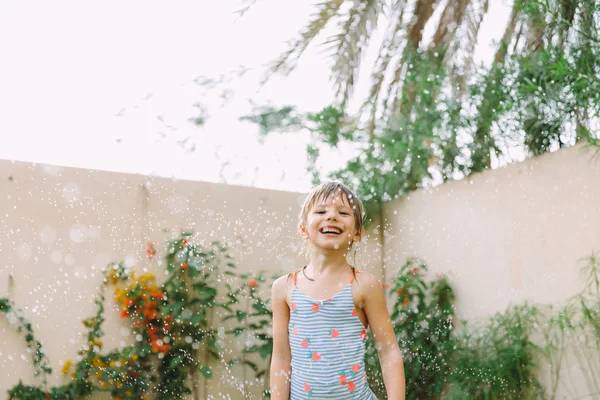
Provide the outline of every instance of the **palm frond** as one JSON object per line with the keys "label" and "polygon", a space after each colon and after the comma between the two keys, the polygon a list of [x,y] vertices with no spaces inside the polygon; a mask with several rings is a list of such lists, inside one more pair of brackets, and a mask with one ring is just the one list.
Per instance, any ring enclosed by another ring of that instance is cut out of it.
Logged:
{"label": "palm frond", "polygon": [[369,135],[373,135],[376,119],[377,109],[380,95],[382,91],[384,80],[391,60],[395,56],[403,41],[404,35],[403,36],[404,19],[406,4],[406,0],[397,0],[390,15],[390,22],[385,36],[380,48],[371,77],[372,84],[368,97],[363,105],[361,112],[365,112],[369,106],[370,108],[368,126]]}
{"label": "palm frond", "polygon": [[269,69],[271,74],[279,72],[284,74],[288,74],[296,67],[298,60],[309,45],[322,30],[326,27],[330,20],[336,17],[339,13],[340,8],[345,0],[328,0],[317,5],[317,10],[312,16],[311,20],[301,32],[298,38],[291,43],[288,50],[283,53],[279,58],[274,61]]}
{"label": "palm frond", "polygon": [[511,12],[508,23],[501,40],[499,47],[495,53],[494,62],[497,64],[502,64],[506,58],[507,52],[508,47],[515,33],[516,27],[520,17],[524,0],[514,0],[513,6]]}
{"label": "palm frond", "polygon": [[[438,0],[417,0],[413,14],[413,18],[408,29],[407,42],[401,59],[397,66],[391,86],[388,98],[393,99],[392,106],[390,110],[390,114],[394,114],[398,112],[400,108],[401,93],[402,87],[401,82],[402,78],[406,72],[406,68],[410,61],[410,55],[420,46],[423,35],[423,29],[433,14],[434,8]],[[407,97],[407,106],[411,104],[414,97],[414,93],[409,93]]]}
{"label": "palm frond", "polygon": [[408,36],[409,41],[415,49],[419,48],[423,35],[423,30],[426,24],[431,17],[434,11],[434,7],[438,0],[417,0],[414,12],[414,20],[409,31]]}
{"label": "palm frond", "polygon": [[460,89],[457,94],[461,97],[466,93],[467,83],[471,75],[474,55],[480,28],[483,20],[489,9],[489,0],[482,0],[484,1],[470,2],[469,6],[466,11],[465,18],[465,42],[463,56],[464,58],[461,72],[457,75],[453,73],[453,76],[456,80]]}
{"label": "palm frond", "polygon": [[237,16],[240,18],[244,16],[258,1],[259,0],[242,0],[240,4],[241,8],[234,12],[239,15]]}
{"label": "palm frond", "polygon": [[[441,47],[448,48],[454,38],[456,33],[463,22],[467,8],[470,4],[472,0],[457,0],[453,1],[448,1],[444,9],[437,29],[433,37],[431,45],[432,48],[437,48]],[[450,57],[451,53],[446,56]]]}
{"label": "palm frond", "polygon": [[349,11],[347,19],[341,24],[340,32],[328,41],[335,50],[335,60],[332,70],[332,77],[334,81],[338,99],[343,103],[347,101],[351,94],[358,74],[361,60],[364,48],[368,45],[372,32],[383,9],[384,1],[380,0],[355,0],[353,7]]}
{"label": "palm frond", "polygon": [[527,49],[531,51],[536,51],[542,49],[544,44],[543,40],[546,29],[545,17],[545,13],[540,5],[531,5],[531,10],[527,16]]}

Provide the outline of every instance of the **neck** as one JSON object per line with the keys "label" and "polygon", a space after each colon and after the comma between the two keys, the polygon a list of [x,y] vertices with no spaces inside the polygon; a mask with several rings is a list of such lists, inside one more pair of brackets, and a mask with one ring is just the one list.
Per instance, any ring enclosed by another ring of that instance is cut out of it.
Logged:
{"label": "neck", "polygon": [[327,273],[336,272],[348,265],[346,258],[346,252],[337,250],[334,252],[325,252],[312,249],[310,256],[310,262],[307,269],[317,276],[319,276]]}

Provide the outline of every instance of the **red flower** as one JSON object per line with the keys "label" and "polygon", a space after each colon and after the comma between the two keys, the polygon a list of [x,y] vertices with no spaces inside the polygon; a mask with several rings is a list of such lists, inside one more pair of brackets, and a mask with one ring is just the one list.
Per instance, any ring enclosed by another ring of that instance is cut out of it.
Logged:
{"label": "red flower", "polygon": [[248,286],[251,288],[253,288],[257,286],[258,285],[258,281],[255,279],[254,279],[248,283]]}
{"label": "red flower", "polygon": [[129,314],[128,312],[129,311],[125,309],[121,311],[121,318],[127,318]]}
{"label": "red flower", "polygon": [[402,301],[404,302],[402,303],[405,308],[409,303],[409,300],[410,299],[406,298]]}
{"label": "red flower", "polygon": [[182,241],[182,245],[185,246],[186,246],[188,242],[186,241],[188,240],[184,239]]}
{"label": "red flower", "polygon": [[403,289],[401,288],[399,288],[396,292],[396,294],[401,295],[403,293]]}
{"label": "red flower", "polygon": [[184,263],[181,264],[181,268],[184,270],[188,267],[188,264],[184,262]]}
{"label": "red flower", "polygon": [[152,242],[148,242],[146,251],[148,258],[152,258],[156,253],[156,251]]}

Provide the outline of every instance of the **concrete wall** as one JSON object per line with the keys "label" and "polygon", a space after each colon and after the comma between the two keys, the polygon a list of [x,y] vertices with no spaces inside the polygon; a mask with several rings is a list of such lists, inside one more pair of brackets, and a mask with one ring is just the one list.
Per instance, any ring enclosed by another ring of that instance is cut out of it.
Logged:
{"label": "concrete wall", "polygon": [[[303,265],[296,230],[296,217],[305,194],[196,182],[5,161],[0,163],[0,297],[11,296],[33,325],[55,370],[49,384],[65,382],[59,373],[61,360],[74,359],[84,342],[81,320],[94,314],[93,298],[101,281],[100,269],[113,260],[124,261],[136,271],[149,270],[162,277],[163,267],[143,254],[147,240],[155,243],[159,255],[164,253],[166,241],[182,231],[195,231],[193,241],[201,243],[219,239],[229,246],[240,271],[266,270],[285,273]],[[555,304],[577,292],[581,286],[578,261],[600,247],[600,164],[576,147],[418,192],[383,206],[383,249],[379,242],[380,232],[377,224],[367,229],[367,237],[359,253],[359,266],[380,276],[392,277],[409,256],[423,257],[433,273],[451,271],[451,280],[457,291],[459,317],[474,320],[526,300]],[[0,394],[21,380],[30,385],[37,382],[23,341],[4,318],[0,318]],[[231,371],[212,361],[216,377],[200,384],[202,398],[241,398],[243,372],[238,368]],[[133,340],[126,323],[120,320],[112,298],[107,297],[105,352]],[[249,383],[254,398],[260,398],[260,385]],[[9,274],[14,278],[14,288],[7,287]],[[219,325],[219,315],[214,316],[213,325]],[[239,346],[239,340],[227,344]]]}
{"label": "concrete wall", "polygon": [[[54,371],[49,383],[53,386],[67,381],[60,374],[61,362],[68,359],[75,360],[79,349],[85,343],[81,321],[95,313],[94,296],[101,282],[100,270],[111,261],[123,261],[135,271],[153,271],[159,278],[165,274],[159,258],[151,262],[145,255],[146,242],[151,241],[156,244],[157,256],[164,253],[167,241],[182,231],[194,231],[193,242],[206,243],[217,240],[228,245],[240,272],[265,269],[274,273],[285,273],[300,267],[305,261],[299,254],[300,242],[296,232],[297,217],[305,194],[113,173],[0,160],[0,297],[10,296],[33,324],[37,337],[43,344]],[[0,393],[4,393],[21,379],[25,384],[35,384],[32,365],[23,340],[4,317],[0,317]],[[241,398],[240,390],[243,386],[241,366],[229,371],[217,362],[209,362],[216,376],[200,385],[201,398]],[[127,323],[119,319],[112,295],[107,295],[104,351],[130,343],[133,339]],[[381,276],[381,249],[377,241],[379,235],[376,229],[367,234],[357,262],[362,268]],[[260,384],[248,383],[256,399],[260,398]],[[221,326],[220,315],[214,315],[213,326]],[[8,288],[8,277],[13,276],[14,287]],[[247,369],[246,377],[254,376]]]}
{"label": "concrete wall", "polygon": [[[521,163],[474,175],[464,180],[451,182],[435,188],[420,191],[384,205],[384,267],[386,276],[393,277],[409,256],[418,256],[426,262],[431,273],[447,273],[456,291],[457,301],[457,315],[462,319],[475,321],[525,301],[540,304],[560,304],[582,290],[585,282],[580,269],[585,265],[585,258],[600,250],[600,159],[579,146],[544,155]],[[563,377],[559,386],[557,399],[587,398],[589,394],[578,364],[569,349],[562,364]]]}
{"label": "concrete wall", "polygon": [[457,292],[459,316],[468,319],[489,315],[525,300],[551,304],[563,301],[582,289],[579,260],[600,249],[600,158],[593,159],[593,153],[583,152],[579,146],[544,155],[521,163],[474,175],[461,181],[455,181],[430,189],[422,190],[384,205],[385,228],[384,263],[387,276],[393,275],[409,255],[425,259],[433,273],[449,273]]}

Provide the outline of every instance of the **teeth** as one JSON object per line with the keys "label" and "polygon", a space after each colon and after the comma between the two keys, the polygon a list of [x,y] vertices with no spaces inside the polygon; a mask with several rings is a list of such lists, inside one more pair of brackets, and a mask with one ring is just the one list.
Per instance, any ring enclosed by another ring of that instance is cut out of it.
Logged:
{"label": "teeth", "polygon": [[341,232],[342,231],[334,228],[324,228],[323,230],[322,228],[322,233],[329,233],[340,234]]}

